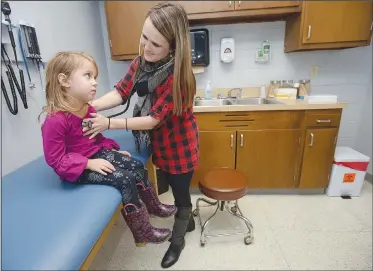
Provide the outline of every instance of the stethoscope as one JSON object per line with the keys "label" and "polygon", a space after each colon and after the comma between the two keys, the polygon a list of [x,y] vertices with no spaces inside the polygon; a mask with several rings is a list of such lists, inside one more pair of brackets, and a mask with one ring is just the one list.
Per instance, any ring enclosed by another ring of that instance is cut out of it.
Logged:
{"label": "stethoscope", "polygon": [[3,43],[1,43],[1,57],[7,70],[6,73],[11,91],[13,99],[13,106],[12,106],[3,80],[3,76],[1,74],[1,88],[7,105],[11,113],[15,116],[18,112],[18,103],[15,88],[16,87],[19,94],[23,103],[25,109],[28,109],[27,101],[25,83],[23,74],[23,70],[19,68],[18,63],[14,38],[11,23],[10,16],[11,10],[8,2],[2,0],[1,5],[1,10],[5,17],[5,19],[8,23],[8,30],[15,58],[16,65],[19,71],[20,83],[19,83],[12,66],[11,61],[6,51],[5,47]]}
{"label": "stethoscope", "polygon": [[[152,73],[154,73],[174,61],[174,57],[172,56],[169,61],[158,67],[150,70],[146,70],[144,65],[142,65],[143,56],[141,49],[141,41],[139,44],[139,55],[134,60],[138,59],[139,63],[138,67],[147,74]],[[129,96],[127,100],[125,109],[122,111],[118,113],[111,115],[108,116],[108,118],[111,118],[119,116],[127,112],[129,108],[130,104],[131,98],[135,93],[134,88],[135,84],[145,77],[145,75],[140,78],[139,77],[139,73],[137,72],[134,84],[133,83],[132,88]],[[91,130],[93,122],[91,121],[87,121],[89,122],[82,122],[82,128],[87,127]]]}
{"label": "stethoscope", "polygon": [[[144,72],[147,74],[153,74],[157,71],[168,65],[173,61],[174,61],[174,57],[172,55],[169,61],[158,67],[150,70],[146,70],[145,67],[142,62],[143,62],[143,57],[141,41],[140,39],[139,46],[139,54],[135,59],[135,60],[138,59],[139,63],[138,67]],[[138,75],[140,73],[137,73],[134,84],[133,83],[132,88],[129,96],[127,100],[125,109],[119,113],[108,116],[108,118],[111,118],[116,117],[125,113],[128,111],[130,104],[131,97],[133,96],[135,92],[133,88],[134,88],[135,84],[141,80],[145,75],[143,77],[139,78]],[[91,127],[89,125],[93,125],[92,124],[88,124],[88,125],[89,129]]]}

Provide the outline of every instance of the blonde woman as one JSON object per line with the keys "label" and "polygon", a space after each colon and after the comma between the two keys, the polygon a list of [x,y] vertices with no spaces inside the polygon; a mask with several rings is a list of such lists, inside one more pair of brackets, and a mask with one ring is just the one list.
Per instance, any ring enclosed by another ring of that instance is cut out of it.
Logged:
{"label": "blonde woman", "polygon": [[151,146],[153,153],[153,163],[163,171],[172,190],[177,210],[172,234],[171,243],[161,263],[163,268],[168,268],[177,262],[185,244],[184,238],[186,231],[192,231],[195,227],[193,217],[191,216],[192,206],[189,188],[194,170],[198,167],[199,153],[199,133],[192,105],[196,89],[195,79],[192,71],[188,20],[184,9],[179,4],[161,3],[151,8],[146,17],[142,31],[140,42],[140,55],[130,65],[125,75],[116,85],[115,89],[91,103],[97,111],[109,109],[125,103],[135,91],[139,97],[134,109],[133,118],[117,119],[110,119],[98,114],[91,114],[92,118],[85,119],[91,127],[82,128],[86,135],[94,136],[107,129],[121,129],[132,130],[138,150],[142,142]]}
{"label": "blonde woman", "polygon": [[[48,64],[46,74],[46,105],[43,111],[47,114],[42,127],[43,150],[46,162],[59,175],[61,179],[78,185],[87,184],[105,185],[114,187],[121,193],[123,206],[122,214],[132,232],[136,246],[143,246],[147,243],[161,243],[167,241],[171,235],[171,230],[162,228],[155,228],[150,224],[148,212],[161,217],[173,216],[176,212],[176,206],[160,204],[151,184],[147,178],[147,173],[142,162],[138,159],[132,158],[127,151],[119,151],[119,145],[113,140],[98,134],[93,140],[84,135],[81,129],[83,120],[96,110],[88,102],[92,101],[96,93],[98,68],[96,63],[88,54],[69,52],[60,52]],[[145,206],[140,201],[139,195]]]}

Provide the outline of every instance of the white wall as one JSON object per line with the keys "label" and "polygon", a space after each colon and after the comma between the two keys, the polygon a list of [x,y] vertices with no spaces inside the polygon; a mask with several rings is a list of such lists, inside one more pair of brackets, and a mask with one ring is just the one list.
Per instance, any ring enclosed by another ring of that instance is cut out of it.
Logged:
{"label": "white wall", "polygon": [[368,168],[368,172],[372,175],[372,163],[373,165],[372,158],[373,160],[372,151],[372,89],[373,91],[372,82],[372,68],[371,66],[370,89],[365,97],[365,102],[363,107],[362,114],[360,120],[360,124],[357,135],[355,145],[356,150],[370,157],[371,158],[370,163]]}
{"label": "white wall", "polygon": [[[20,19],[30,22],[35,26],[42,56],[44,61],[48,61],[56,52],[64,50],[82,50],[92,55],[97,62],[100,70],[99,78],[98,95],[101,96],[109,87],[108,73],[104,51],[103,37],[98,2],[94,1],[10,1],[12,11],[10,16],[13,23],[18,24]],[[24,109],[18,95],[19,114],[14,117],[8,109],[2,94],[2,117],[1,121],[2,129],[1,135],[2,139],[2,176],[42,155],[42,143],[40,129],[37,119],[42,107],[45,103],[45,93],[41,89],[40,78],[34,65],[30,64],[31,68],[31,78],[37,87],[33,92],[34,99],[28,94],[29,109]],[[2,25],[2,42],[9,42],[6,28]],[[13,58],[12,48],[7,45],[7,53]],[[18,33],[15,29],[16,46],[18,46]],[[26,82],[28,81],[24,67],[22,64]],[[20,60],[20,52],[17,56]]]}
{"label": "white wall", "polygon": [[[204,73],[196,75],[198,88],[203,88],[208,80],[212,81],[212,86],[216,88],[256,86],[263,84],[269,84],[269,80],[280,80],[291,79],[295,80],[311,78],[312,94],[337,94],[340,101],[349,103],[348,107],[344,110],[339,134],[338,145],[354,147],[359,134],[360,119],[363,115],[364,102],[371,106],[371,82],[372,46],[341,50],[327,50],[306,52],[284,53],[284,44],[285,24],[284,20],[276,22],[205,26],[210,32],[210,65],[206,68]],[[106,56],[108,60],[109,80],[111,85],[117,82],[124,74],[128,66],[128,62],[118,62],[110,60],[110,52],[108,43],[106,19],[103,2],[101,0],[100,5]],[[225,64],[219,61],[219,49],[221,37],[234,37],[236,44],[236,57],[233,63]],[[258,64],[254,62],[254,51],[261,46],[262,41],[269,39],[272,44],[272,61],[267,64]],[[312,78],[310,72],[312,66],[318,66],[318,75]],[[364,126],[371,130],[371,121]],[[372,138],[371,133],[366,136]]]}

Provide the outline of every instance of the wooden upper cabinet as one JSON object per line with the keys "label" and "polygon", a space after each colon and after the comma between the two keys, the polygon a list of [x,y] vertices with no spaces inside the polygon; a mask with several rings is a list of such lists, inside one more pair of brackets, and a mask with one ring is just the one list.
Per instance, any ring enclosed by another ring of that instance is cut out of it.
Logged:
{"label": "wooden upper cabinet", "polygon": [[109,42],[111,51],[112,59],[117,60],[130,60],[137,56],[140,37],[145,19],[147,13],[152,6],[156,5],[160,1],[141,1],[137,2],[133,1],[105,1],[105,5]]}
{"label": "wooden upper cabinet", "polygon": [[345,48],[369,45],[371,40],[371,27],[373,18],[372,1],[303,1],[302,15],[294,16],[287,20],[285,36],[285,51],[288,52],[302,50]]}
{"label": "wooden upper cabinet", "polygon": [[211,13],[229,11],[233,11],[235,6],[234,5],[234,1],[170,1],[171,3],[174,2],[179,4],[183,6],[185,10],[188,15],[192,14]]}
{"label": "wooden upper cabinet", "polygon": [[291,7],[295,7],[299,6],[300,2],[301,1],[267,1],[261,0],[263,1],[235,1],[235,10],[240,10],[259,9],[263,9],[280,8]]}

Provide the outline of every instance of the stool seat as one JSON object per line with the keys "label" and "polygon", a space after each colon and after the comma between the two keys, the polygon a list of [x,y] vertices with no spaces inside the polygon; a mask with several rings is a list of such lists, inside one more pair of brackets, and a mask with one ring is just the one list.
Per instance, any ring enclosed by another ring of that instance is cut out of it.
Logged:
{"label": "stool seat", "polygon": [[226,201],[230,201],[237,200],[241,198],[246,194],[247,190],[247,179],[245,175],[241,172],[237,170],[228,168],[216,168],[208,171],[202,178],[199,182],[199,188],[202,193],[206,196],[213,199],[217,200]]}

